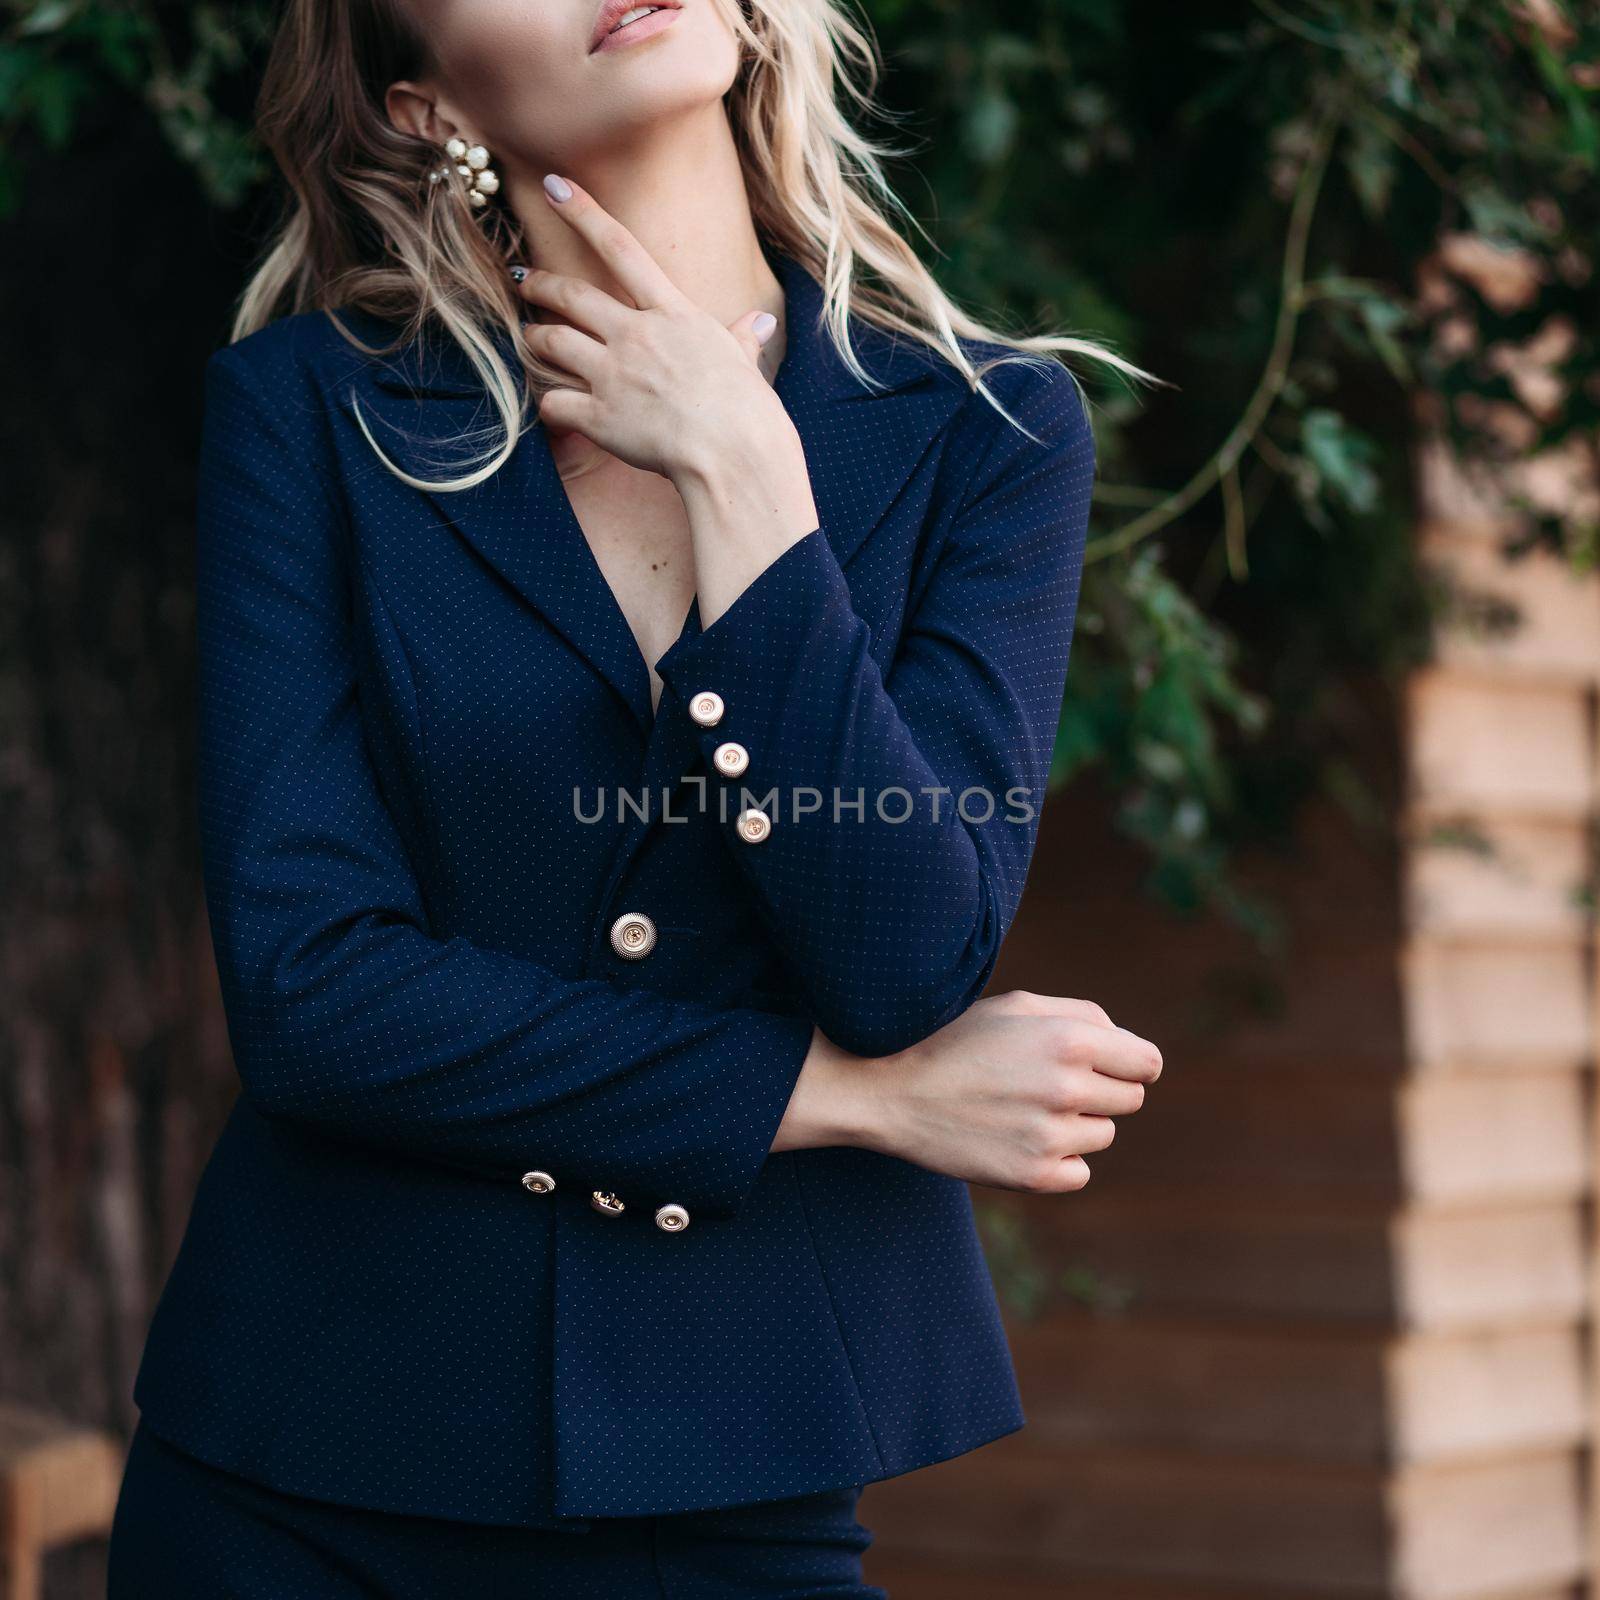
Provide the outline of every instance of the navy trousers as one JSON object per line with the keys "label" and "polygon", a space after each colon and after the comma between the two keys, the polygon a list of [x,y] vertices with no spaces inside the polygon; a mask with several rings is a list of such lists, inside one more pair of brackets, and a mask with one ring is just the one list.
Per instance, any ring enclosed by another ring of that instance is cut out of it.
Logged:
{"label": "navy trousers", "polygon": [[110,1537],[108,1600],[506,1600],[875,1600],[887,1600],[887,1591],[864,1583],[860,1560],[873,1535],[854,1517],[860,1486],[727,1509],[595,1520],[587,1531],[554,1531],[395,1515],[286,1494],[200,1461],[155,1435],[141,1420],[132,1439]]}

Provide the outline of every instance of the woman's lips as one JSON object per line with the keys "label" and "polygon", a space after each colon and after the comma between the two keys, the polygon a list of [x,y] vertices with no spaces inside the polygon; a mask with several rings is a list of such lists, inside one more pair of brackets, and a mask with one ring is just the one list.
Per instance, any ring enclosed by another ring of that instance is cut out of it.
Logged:
{"label": "woman's lips", "polygon": [[681,13],[681,8],[674,6],[664,6],[650,14],[624,26],[620,30],[604,34],[593,53],[621,48],[655,35],[673,23]]}

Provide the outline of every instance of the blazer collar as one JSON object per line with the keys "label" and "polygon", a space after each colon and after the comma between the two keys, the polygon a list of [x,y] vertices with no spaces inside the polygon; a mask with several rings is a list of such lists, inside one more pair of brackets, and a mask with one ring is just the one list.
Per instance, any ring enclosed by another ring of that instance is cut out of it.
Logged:
{"label": "blazer collar", "polygon": [[[952,368],[922,346],[867,324],[852,322],[852,348],[881,388],[865,388],[839,355],[822,320],[823,289],[796,258],[763,246],[784,288],[787,337],[774,385],[802,439],[822,530],[843,566],[874,530],[931,445],[970,391]],[[627,706],[647,736],[653,726],[649,668],[573,511],[541,423],[533,416],[504,465],[482,483],[465,491],[414,491],[525,601],[543,615],[593,666]],[[424,335],[384,358],[363,360],[356,369],[357,394],[379,446],[410,474],[433,479],[451,475],[438,464],[463,432],[494,420],[492,411],[460,347],[440,335]],[[390,326],[344,311],[338,315],[370,326]],[[684,631],[698,629],[697,607],[691,607]],[[504,333],[499,348],[516,364]]]}

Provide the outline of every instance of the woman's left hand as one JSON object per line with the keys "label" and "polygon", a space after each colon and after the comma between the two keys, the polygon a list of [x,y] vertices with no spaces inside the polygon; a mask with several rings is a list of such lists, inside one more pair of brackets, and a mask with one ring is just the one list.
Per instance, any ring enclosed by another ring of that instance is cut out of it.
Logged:
{"label": "woman's left hand", "polygon": [[553,428],[575,430],[627,464],[681,481],[686,475],[719,479],[723,463],[745,471],[752,463],[803,455],[788,413],[759,368],[758,309],[726,326],[683,294],[633,234],[574,183],[568,199],[549,204],[594,251],[633,306],[582,278],[532,269],[519,287],[524,298],[559,314],[566,322],[528,324],[524,336],[540,359],[572,374],[588,388],[552,388],[538,406],[541,420]]}

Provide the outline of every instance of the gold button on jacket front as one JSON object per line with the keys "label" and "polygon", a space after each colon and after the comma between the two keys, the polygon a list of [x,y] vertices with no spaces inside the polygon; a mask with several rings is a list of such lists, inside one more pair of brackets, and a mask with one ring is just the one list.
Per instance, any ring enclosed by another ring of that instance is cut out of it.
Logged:
{"label": "gold button on jacket front", "polygon": [[610,931],[610,943],[616,954],[624,960],[640,960],[652,951],[657,941],[657,930],[651,918],[641,912],[629,912],[617,917]]}
{"label": "gold button on jacket front", "polygon": [[736,742],[729,741],[718,745],[713,753],[713,763],[717,771],[727,777],[740,777],[747,771],[750,763],[749,755],[745,747]]}

